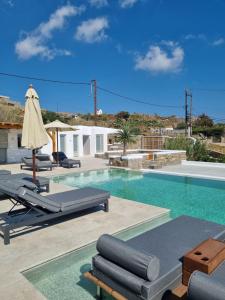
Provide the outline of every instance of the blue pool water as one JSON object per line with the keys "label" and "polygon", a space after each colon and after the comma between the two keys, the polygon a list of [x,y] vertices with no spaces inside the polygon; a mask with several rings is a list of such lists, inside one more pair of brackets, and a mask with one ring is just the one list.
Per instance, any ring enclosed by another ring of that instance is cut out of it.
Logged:
{"label": "blue pool water", "polygon": [[109,169],[77,173],[61,176],[54,177],[52,181],[75,187],[79,187],[90,186],[103,189],[110,191],[112,195],[140,202],[170,209],[172,218],[184,214],[201,218],[223,224],[225,224],[225,181],[209,180],[189,177],[136,172],[138,171],[129,171],[121,169]]}

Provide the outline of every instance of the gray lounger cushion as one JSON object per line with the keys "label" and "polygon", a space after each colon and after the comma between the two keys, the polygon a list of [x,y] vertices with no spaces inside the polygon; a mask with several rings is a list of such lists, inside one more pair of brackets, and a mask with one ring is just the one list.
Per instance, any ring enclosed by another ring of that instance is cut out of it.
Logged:
{"label": "gray lounger cushion", "polygon": [[[225,300],[225,285],[223,284],[219,281],[209,275],[197,271],[192,274],[189,282],[188,293],[188,299],[191,300]],[[225,279],[225,271],[224,273],[224,281]]]}
{"label": "gray lounger cushion", "polygon": [[36,192],[37,190],[37,186],[33,183],[29,182],[25,180],[1,180],[0,183],[0,191],[2,194],[6,194],[10,196],[17,197],[19,192],[20,188],[24,187]]}
{"label": "gray lounger cushion", "polygon": [[97,256],[93,258],[93,265],[105,274],[106,274],[112,279],[116,281],[135,293],[139,294],[140,296],[142,288],[142,287],[145,281],[144,279],[140,278],[137,276],[128,271],[113,263],[105,259],[102,256],[98,255]]}
{"label": "gray lounger cushion", "polygon": [[[158,278],[151,282],[144,282],[142,290],[141,299],[156,300],[161,300],[166,291],[177,287],[182,281],[182,260],[183,255],[195,247],[200,243],[210,237],[223,240],[225,236],[224,233],[225,226],[191,217],[185,216],[181,216],[152,230],[148,231],[125,242],[126,244],[139,251],[144,251],[148,254],[157,256],[160,261],[160,273]],[[141,298],[122,284],[112,279],[106,274],[93,265],[93,274],[98,278],[115,290],[119,292],[130,300],[137,300]]]}
{"label": "gray lounger cushion", "polygon": [[20,188],[19,193],[19,197],[27,201],[47,209],[52,212],[57,212],[70,210],[80,206],[88,202],[94,205],[96,201],[105,200],[109,198],[109,193],[105,191],[88,187],[87,188],[83,188],[75,190],[63,192],[64,193],[59,193],[46,196],[42,196],[24,188]]}
{"label": "gray lounger cushion", "polygon": [[133,248],[123,241],[116,238],[110,235],[104,234],[98,240],[96,247],[100,255],[121,267],[130,272],[146,280],[151,281],[155,280],[159,275],[160,267],[160,263],[158,258],[154,255],[144,253],[143,250],[139,251]]}

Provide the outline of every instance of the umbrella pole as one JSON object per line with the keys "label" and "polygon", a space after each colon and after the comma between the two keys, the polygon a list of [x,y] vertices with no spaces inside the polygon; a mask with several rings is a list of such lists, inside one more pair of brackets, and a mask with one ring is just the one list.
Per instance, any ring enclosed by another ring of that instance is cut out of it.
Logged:
{"label": "umbrella pole", "polygon": [[33,177],[33,182],[36,183],[36,173],[35,158],[35,149],[33,149],[32,152],[32,163]]}
{"label": "umbrella pole", "polygon": [[59,155],[58,142],[58,128],[56,129],[57,137],[57,166],[59,166]]}

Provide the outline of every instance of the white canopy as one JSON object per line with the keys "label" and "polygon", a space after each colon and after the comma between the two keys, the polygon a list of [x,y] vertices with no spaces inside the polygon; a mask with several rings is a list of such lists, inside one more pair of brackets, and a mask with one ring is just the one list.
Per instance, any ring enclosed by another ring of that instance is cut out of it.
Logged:
{"label": "white canopy", "polygon": [[76,130],[76,129],[69,125],[58,120],[56,120],[52,122],[47,124],[44,126],[47,131],[71,131]]}
{"label": "white canopy", "polygon": [[40,106],[39,102],[39,98],[34,88],[30,85],[26,93],[25,98],[26,98],[25,111],[23,124],[22,137],[22,146],[29,149],[36,149],[40,148],[45,145],[48,144],[48,136],[43,123]]}

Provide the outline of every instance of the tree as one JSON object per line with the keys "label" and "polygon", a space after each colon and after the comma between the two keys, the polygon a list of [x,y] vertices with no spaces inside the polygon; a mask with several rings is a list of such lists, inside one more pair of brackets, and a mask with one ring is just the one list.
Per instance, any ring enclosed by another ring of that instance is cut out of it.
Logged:
{"label": "tree", "polygon": [[213,120],[210,117],[203,113],[204,114],[199,115],[195,122],[194,121],[194,126],[197,127],[212,127],[214,124]]}
{"label": "tree", "polygon": [[128,120],[130,116],[129,112],[125,111],[122,111],[118,113],[114,116],[118,119],[123,119],[127,121]]}
{"label": "tree", "polygon": [[129,144],[135,143],[135,137],[136,133],[134,129],[130,124],[126,123],[124,124],[122,124],[117,136],[117,141],[123,144],[123,155],[126,155],[128,143]]}

